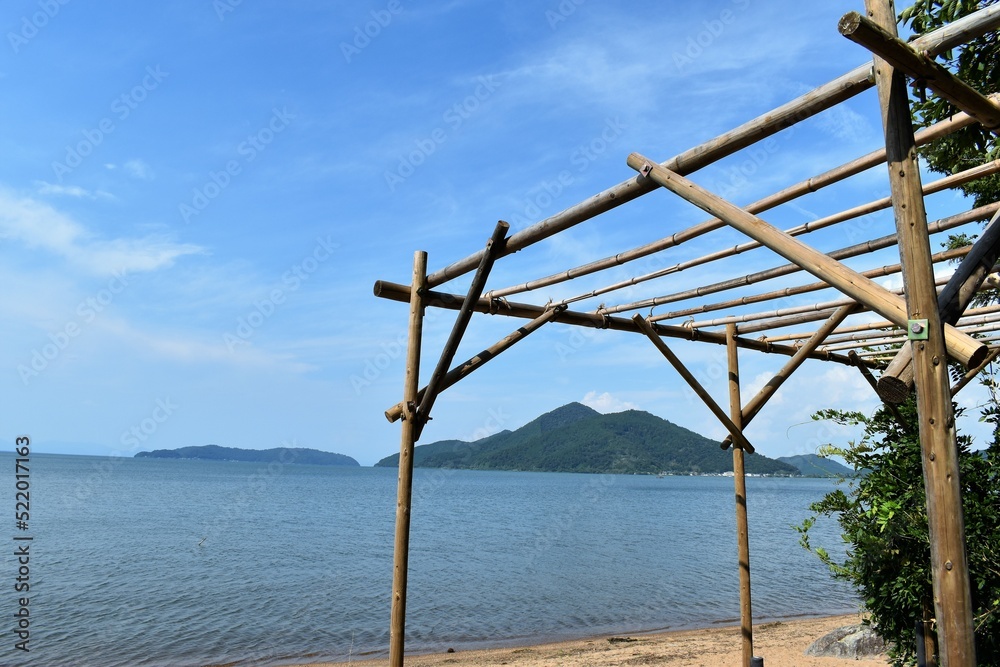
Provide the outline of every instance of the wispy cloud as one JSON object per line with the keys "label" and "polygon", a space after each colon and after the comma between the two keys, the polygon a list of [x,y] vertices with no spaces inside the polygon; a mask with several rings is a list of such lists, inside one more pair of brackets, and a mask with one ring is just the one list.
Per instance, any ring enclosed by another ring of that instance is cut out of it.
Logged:
{"label": "wispy cloud", "polygon": [[132,177],[141,180],[153,180],[154,176],[152,169],[147,163],[140,159],[132,159],[125,162],[124,167],[127,173]]}
{"label": "wispy cloud", "polygon": [[293,355],[285,353],[273,353],[251,345],[240,347],[237,352],[229,351],[220,335],[217,342],[174,332],[168,334],[156,333],[141,329],[121,318],[104,318],[100,323],[101,329],[128,345],[164,359],[188,364],[215,363],[238,366],[278,368],[295,373],[302,373],[315,370],[314,366],[296,360]]}
{"label": "wispy cloud", "polygon": [[44,196],[54,196],[80,198],[93,200],[100,199],[114,199],[114,196],[107,192],[100,190],[93,192],[79,186],[68,186],[49,183],[45,181],[35,181],[36,190],[39,195]]}
{"label": "wispy cloud", "polygon": [[171,266],[179,257],[205,253],[202,247],[192,244],[178,244],[163,234],[137,238],[101,239],[80,223],[46,203],[5,190],[0,190],[0,238],[20,243],[30,249],[51,253],[67,260],[77,267],[93,274],[108,275],[116,271],[145,272]]}

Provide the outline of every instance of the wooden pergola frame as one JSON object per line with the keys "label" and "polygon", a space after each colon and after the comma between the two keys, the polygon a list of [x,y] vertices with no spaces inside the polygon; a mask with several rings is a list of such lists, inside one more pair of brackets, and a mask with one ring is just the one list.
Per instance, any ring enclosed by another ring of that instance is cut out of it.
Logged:
{"label": "wooden pergola frame", "polygon": [[[643,333],[706,404],[730,434],[721,447],[733,446],[736,501],[743,667],[752,667],[753,643],[744,454],[755,450],[742,432],[780,386],[807,358],[857,367],[891,408],[916,388],[930,533],[935,615],[941,662],[945,667],[973,667],[976,663],[952,397],[1000,352],[972,334],[995,330],[997,308],[966,310],[1000,257],[1000,202],[928,223],[923,197],[1000,171],[1000,161],[990,162],[922,186],[915,149],[976,122],[996,133],[1000,120],[998,98],[981,95],[935,62],[932,57],[1000,27],[1000,5],[988,7],[906,44],[897,37],[892,0],[865,0],[866,16],[853,11],[840,19],[839,32],[873,52],[874,60],[759,117],[660,164],[635,152],[626,161],[637,175],[510,236],[507,223],[498,222],[485,248],[428,275],[426,252],[416,252],[410,286],[378,280],[375,296],[410,303],[409,334],[403,400],[385,412],[390,421],[402,420],[390,637],[390,664],[403,666],[413,449],[438,395],[547,323]],[[684,177],[849,99],[876,86],[885,130],[885,147],[741,208]],[[705,210],[713,218],[648,243],[581,266],[511,286],[484,291],[494,262],[662,187]],[[721,228],[737,229],[753,240],[553,303],[537,304],[510,301],[508,297],[593,274],[675,247]],[[784,257],[790,264],[680,292],[607,305],[588,311],[571,309],[571,305],[763,246]],[[756,215],[855,175],[882,162],[887,166],[892,195],[782,232]],[[665,341],[674,338],[726,346],[728,368],[729,410],[717,404]],[[800,236],[892,206],[897,233],[838,250],[823,252],[800,240]],[[529,320],[500,341],[459,365],[452,366],[458,347],[475,312]],[[419,375],[423,314],[428,306],[459,311],[455,325],[426,387],[420,388]],[[914,77],[962,111],[954,117],[913,134],[905,77]],[[739,392],[739,348],[790,357],[772,379],[744,405]],[[653,315],[652,309],[799,272],[809,272],[818,281]],[[694,321],[693,315],[770,302],[829,287],[840,291],[841,299],[811,305]],[[931,254],[929,234],[993,218],[973,246]],[[900,262],[857,272],[841,261],[898,245]],[[472,282],[465,296],[433,289],[474,270]],[[934,280],[934,264],[962,260],[940,293]],[[901,272],[904,297],[879,285],[873,278]],[[950,388],[946,362],[950,357],[970,369],[962,380]],[[892,360],[863,351],[866,346],[900,343]],[[769,331],[820,321],[817,329],[773,334]],[[688,322],[664,323],[688,316]],[[877,381],[870,370],[882,370]]]}

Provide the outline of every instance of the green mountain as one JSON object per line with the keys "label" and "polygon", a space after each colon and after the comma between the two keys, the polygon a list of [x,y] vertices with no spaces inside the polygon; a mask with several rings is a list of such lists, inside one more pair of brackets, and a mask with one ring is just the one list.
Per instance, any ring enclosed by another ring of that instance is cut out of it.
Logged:
{"label": "green mountain", "polygon": [[[598,473],[622,473],[717,474],[732,470],[732,453],[720,449],[719,443],[648,413],[635,410],[603,415],[579,403],[572,403],[541,416],[515,431],[504,431],[474,442],[448,440],[415,447],[414,460],[415,467]],[[754,453],[746,457],[746,473],[792,476],[800,474],[795,467]],[[385,467],[398,467],[398,453],[383,459],[374,465]]]}
{"label": "green mountain", "polygon": [[136,454],[135,458],[190,459],[268,463],[272,462],[302,464],[344,466],[360,466],[354,458],[345,455],[304,448],[275,448],[264,450],[252,450],[212,445],[192,446],[169,450],[142,451]]}
{"label": "green mountain", "polygon": [[835,461],[812,454],[780,457],[776,461],[784,462],[797,468],[803,476],[812,477],[850,477],[856,475],[854,470]]}

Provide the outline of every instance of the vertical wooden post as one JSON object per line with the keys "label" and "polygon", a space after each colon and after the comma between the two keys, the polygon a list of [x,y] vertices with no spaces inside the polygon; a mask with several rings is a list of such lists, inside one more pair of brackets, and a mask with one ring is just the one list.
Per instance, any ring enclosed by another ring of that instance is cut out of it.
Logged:
{"label": "vertical wooden post", "polygon": [[[944,335],[934,284],[933,268],[906,85],[903,73],[896,71],[885,61],[876,57],[874,67],[886,138],[887,158],[906,294],[908,319],[927,320],[928,340],[911,340],[930,537],[934,605],[938,632],[940,663],[943,667],[972,667],[976,664],[974,634],[957,454],[955,423],[951,402]],[[874,22],[896,35],[896,15],[892,0],[865,0],[867,12]]]}
{"label": "vertical wooden post", "polygon": [[[744,459],[744,452],[741,446],[734,446],[733,451],[739,572],[740,588],[740,606],[742,641],[742,667],[752,667],[753,651],[753,637],[749,551],[748,524]],[[726,327],[730,408],[731,418],[737,427],[743,428],[739,379],[738,350],[736,344],[736,325],[730,322]]]}
{"label": "vertical wooden post", "polygon": [[426,290],[427,252],[417,251],[414,257],[413,275],[410,302],[409,325],[403,400],[404,406],[400,454],[396,513],[390,633],[390,667],[402,667],[404,655],[405,615],[410,523],[410,508],[412,491],[413,455],[418,424],[416,417],[423,316],[423,296]]}

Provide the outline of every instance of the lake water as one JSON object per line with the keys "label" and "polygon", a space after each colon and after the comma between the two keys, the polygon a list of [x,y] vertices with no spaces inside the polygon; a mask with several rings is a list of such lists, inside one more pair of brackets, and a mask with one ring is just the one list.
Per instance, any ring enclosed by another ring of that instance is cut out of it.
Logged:
{"label": "lake water", "polygon": [[[377,655],[387,652],[396,480],[396,470],[45,455],[31,455],[31,520],[28,532],[14,530],[14,460],[0,455],[0,487],[9,505],[10,535],[30,536],[30,653],[14,650],[17,608],[15,542],[9,542],[0,579],[0,613],[5,619],[0,665],[196,666],[214,664],[273,665]],[[739,619],[733,485],[732,478],[625,476],[426,470],[416,470],[414,486],[408,607],[407,651],[427,651],[707,625]],[[758,619],[841,613],[856,610],[858,601],[844,583],[833,581],[816,557],[802,550],[791,527],[808,515],[807,506],[834,486],[829,480],[748,478],[754,618]],[[837,552],[840,541],[834,525],[821,526],[813,540]]]}

